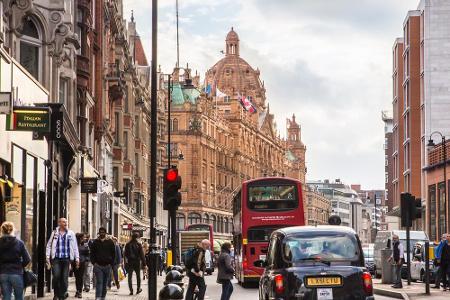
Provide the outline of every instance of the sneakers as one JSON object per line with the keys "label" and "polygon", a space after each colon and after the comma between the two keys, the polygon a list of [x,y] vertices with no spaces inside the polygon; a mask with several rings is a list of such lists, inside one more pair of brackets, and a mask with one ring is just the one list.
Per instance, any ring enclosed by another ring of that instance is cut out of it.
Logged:
{"label": "sneakers", "polygon": [[82,296],[81,292],[76,292],[75,297],[76,298],[82,298]]}
{"label": "sneakers", "polygon": [[142,291],[141,287],[140,289],[139,287],[136,293],[137,294],[141,293]]}
{"label": "sneakers", "polygon": [[130,294],[130,296],[133,295],[133,290],[130,290],[129,296]]}

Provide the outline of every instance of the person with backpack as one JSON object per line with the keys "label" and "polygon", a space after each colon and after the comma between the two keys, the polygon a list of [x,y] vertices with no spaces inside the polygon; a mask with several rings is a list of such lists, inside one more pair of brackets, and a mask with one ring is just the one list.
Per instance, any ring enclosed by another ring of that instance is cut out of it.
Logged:
{"label": "person with backpack", "polygon": [[14,236],[14,226],[12,222],[5,222],[1,225],[0,252],[0,283],[2,294],[1,300],[10,300],[13,293],[14,295],[14,300],[23,300],[24,289],[25,289],[23,277],[25,267],[30,263],[31,259],[29,254],[23,242]]}
{"label": "person with backpack", "polygon": [[221,300],[229,300],[233,291],[233,286],[231,282],[233,278],[234,274],[234,269],[232,265],[232,261],[230,253],[231,251],[231,243],[226,242],[221,245],[221,253],[218,259],[218,271],[217,282],[222,284],[222,289]]}
{"label": "person with backpack", "polygon": [[206,292],[206,286],[204,278],[204,273],[206,269],[205,256],[205,251],[209,249],[211,244],[209,240],[204,239],[194,248],[188,250],[185,254],[185,265],[187,270],[187,274],[189,278],[189,282],[187,290],[185,300],[192,300],[195,288],[198,287],[198,300],[203,300]]}
{"label": "person with backpack", "polygon": [[124,252],[124,260],[126,272],[128,273],[128,282],[130,293],[130,295],[133,295],[133,284],[132,280],[133,272],[137,273],[136,274],[137,286],[136,294],[142,293],[141,284],[141,266],[145,273],[146,267],[146,262],[143,248],[142,244],[138,241],[139,233],[135,232],[132,235],[131,240],[126,244]]}

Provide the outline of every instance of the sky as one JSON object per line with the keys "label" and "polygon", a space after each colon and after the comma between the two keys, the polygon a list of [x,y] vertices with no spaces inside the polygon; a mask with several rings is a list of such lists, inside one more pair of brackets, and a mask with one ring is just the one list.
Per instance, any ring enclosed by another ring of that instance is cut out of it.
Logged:
{"label": "sky", "polygon": [[[277,128],[284,134],[286,119],[294,113],[302,129],[302,139],[306,146],[307,180],[339,179],[347,184],[361,184],[363,189],[384,189],[384,125],[381,119],[381,110],[392,110],[392,46],[396,37],[402,36],[403,22],[408,10],[416,10],[419,0],[189,0],[179,0],[180,65],[185,66],[188,62],[190,69],[199,71],[203,80],[206,71],[224,56],[219,52],[225,49],[225,37],[232,26],[240,37],[240,56],[261,72],[261,78],[265,83],[267,100],[278,124]],[[158,14],[158,62],[164,73],[170,73],[176,62],[176,33],[175,0],[160,0]],[[128,19],[133,9],[137,28],[150,62],[151,58],[151,0],[124,0],[124,17]]]}

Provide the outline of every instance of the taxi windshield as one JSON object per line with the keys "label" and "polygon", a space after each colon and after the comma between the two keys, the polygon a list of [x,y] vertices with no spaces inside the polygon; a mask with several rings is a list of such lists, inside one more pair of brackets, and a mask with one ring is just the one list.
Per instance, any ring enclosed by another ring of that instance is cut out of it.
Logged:
{"label": "taxi windshield", "polygon": [[300,235],[290,236],[285,239],[283,243],[283,257],[288,262],[317,261],[352,261],[358,259],[359,251],[357,240],[354,236],[343,233],[328,233],[318,232],[316,233],[309,233],[306,235]]}

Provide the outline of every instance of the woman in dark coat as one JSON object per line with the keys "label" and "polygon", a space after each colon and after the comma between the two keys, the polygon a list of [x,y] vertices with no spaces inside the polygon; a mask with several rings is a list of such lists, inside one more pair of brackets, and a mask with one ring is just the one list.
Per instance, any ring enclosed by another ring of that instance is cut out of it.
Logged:
{"label": "woman in dark coat", "polygon": [[222,284],[222,289],[221,300],[229,300],[233,291],[233,286],[231,282],[233,278],[234,274],[234,269],[232,265],[230,251],[231,247],[231,243],[226,242],[221,245],[221,252],[218,259],[218,271],[217,282]]}
{"label": "woman in dark coat", "polygon": [[24,289],[23,272],[24,268],[30,263],[31,259],[29,254],[23,242],[14,236],[14,225],[10,222],[4,222],[1,226],[0,251],[0,281],[2,293],[2,300],[11,300],[12,293],[14,293],[14,300],[23,300]]}

